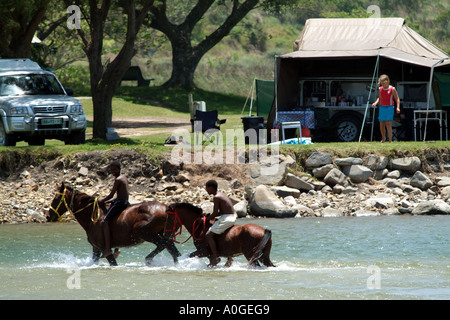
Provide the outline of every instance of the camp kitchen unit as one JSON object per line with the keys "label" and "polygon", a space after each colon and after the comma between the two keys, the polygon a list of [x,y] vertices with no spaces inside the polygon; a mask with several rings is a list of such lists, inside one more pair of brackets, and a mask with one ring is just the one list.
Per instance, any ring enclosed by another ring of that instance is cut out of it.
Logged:
{"label": "camp kitchen unit", "polygon": [[[268,128],[282,128],[284,123],[292,124],[297,122],[311,130],[314,141],[370,141],[379,139],[378,109],[371,106],[378,96],[378,76],[385,73],[391,78],[391,84],[397,88],[401,102],[401,113],[395,116],[393,123],[394,140],[416,140],[427,139],[446,140],[448,136],[447,122],[450,110],[450,60],[446,53],[408,27],[402,18],[380,18],[378,19],[308,19],[300,35],[294,44],[294,52],[275,57],[275,81],[274,102],[266,124]],[[291,135],[299,132],[291,129]]]}

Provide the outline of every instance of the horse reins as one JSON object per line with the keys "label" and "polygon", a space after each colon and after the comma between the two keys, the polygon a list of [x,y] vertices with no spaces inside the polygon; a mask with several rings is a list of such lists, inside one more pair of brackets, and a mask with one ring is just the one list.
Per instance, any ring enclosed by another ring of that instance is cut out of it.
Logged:
{"label": "horse reins", "polygon": [[[172,224],[172,229],[169,229],[165,228],[164,230],[165,234],[166,232],[170,232],[172,235],[172,241],[179,244],[181,242],[176,241],[176,236],[180,235],[182,233],[183,225],[177,213],[177,212],[176,208],[175,210],[166,210],[166,211],[168,215],[173,215],[174,217],[173,226]],[[177,231],[178,229],[176,225],[176,221],[177,222],[180,224],[179,231]],[[166,221],[166,227],[167,225],[167,220]],[[169,216],[167,216],[167,219],[168,219]],[[186,239],[185,243],[187,241]]]}
{"label": "horse reins", "polygon": [[[67,204],[66,198],[66,194],[67,188],[65,188],[63,192],[64,193],[58,192],[57,191],[57,195],[61,195],[61,199],[56,209],[51,206],[50,205],[50,210],[51,210],[56,213],[58,217],[58,221],[60,222],[62,218],[58,211],[60,207],[63,202],[66,207],[66,208],[70,213],[70,214],[74,215],[84,210],[90,206],[94,206],[91,215],[91,221],[95,223],[100,219],[100,207],[98,204],[98,197],[94,198],[94,202],[90,203],[84,207],[80,209],[75,212],[73,212],[72,208],[76,190],[73,190],[70,205]],[[97,213],[95,217],[95,214],[95,207],[97,207]]]}
{"label": "horse reins", "polygon": [[[202,215],[196,219],[193,223],[192,234],[183,242],[180,244],[183,244],[187,242],[191,237],[196,241],[202,240],[204,237],[205,232],[206,228],[206,215]],[[181,242],[176,241],[176,236],[180,235],[182,233],[183,225],[180,218],[179,217],[176,209],[174,210],[168,210],[166,211],[168,215],[174,215],[174,219],[172,227],[172,229],[168,229],[166,228],[165,227],[164,232],[171,232],[172,234],[172,241],[179,244]],[[203,236],[201,236],[197,238],[195,235],[196,231],[199,229],[200,225],[203,225]],[[179,229],[176,226],[176,220],[180,225],[180,231],[176,231]],[[196,225],[199,220],[203,222],[202,224],[198,224],[197,228]]]}

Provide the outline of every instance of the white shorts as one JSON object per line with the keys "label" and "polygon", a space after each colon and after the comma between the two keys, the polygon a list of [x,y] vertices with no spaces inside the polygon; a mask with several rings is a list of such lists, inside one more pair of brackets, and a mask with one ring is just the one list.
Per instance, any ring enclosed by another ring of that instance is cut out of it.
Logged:
{"label": "white shorts", "polygon": [[233,226],[234,225],[236,220],[236,216],[233,214],[226,214],[221,216],[220,216],[210,228],[209,230],[214,233],[217,234],[221,234],[229,228]]}

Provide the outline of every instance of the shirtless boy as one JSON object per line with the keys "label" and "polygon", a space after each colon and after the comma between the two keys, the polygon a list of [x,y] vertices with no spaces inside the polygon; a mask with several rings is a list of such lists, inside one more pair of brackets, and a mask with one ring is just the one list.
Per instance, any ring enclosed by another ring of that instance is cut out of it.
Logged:
{"label": "shirtless boy", "polygon": [[[213,201],[214,205],[213,213],[211,214],[209,218],[212,225],[209,229],[206,234],[206,239],[212,252],[213,257],[210,261],[209,267],[213,267],[217,265],[220,261],[218,257],[217,249],[214,237],[217,234],[221,234],[231,227],[235,224],[236,218],[234,211],[233,205],[230,199],[222,192],[218,191],[218,183],[214,180],[210,180],[206,182],[205,188],[208,193],[214,195]],[[220,216],[217,220],[215,218]]]}
{"label": "shirtless boy", "polygon": [[104,217],[103,223],[103,227],[105,242],[105,250],[101,258],[105,258],[112,254],[110,242],[110,228],[109,224],[112,219],[119,214],[125,209],[129,206],[129,202],[128,181],[126,176],[120,174],[121,169],[120,166],[120,162],[115,161],[110,164],[109,170],[111,174],[115,177],[114,185],[109,195],[104,198],[99,200],[99,204],[103,204],[114,197],[115,194],[117,194],[115,199],[111,201],[111,205]]}

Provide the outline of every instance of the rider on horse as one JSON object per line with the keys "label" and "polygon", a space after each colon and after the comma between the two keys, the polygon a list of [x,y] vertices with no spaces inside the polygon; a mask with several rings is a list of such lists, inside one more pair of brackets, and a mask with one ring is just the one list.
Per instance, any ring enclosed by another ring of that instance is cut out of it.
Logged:
{"label": "rider on horse", "polygon": [[115,161],[110,164],[109,168],[110,172],[115,178],[114,184],[112,189],[109,195],[98,201],[102,205],[114,197],[117,192],[116,198],[112,202],[110,207],[106,213],[103,220],[103,227],[105,242],[105,249],[101,258],[105,258],[111,254],[112,254],[110,240],[110,229],[109,224],[115,216],[119,215],[121,212],[129,206],[129,202],[128,181],[126,176],[120,174],[121,169],[119,161]]}
{"label": "rider on horse", "polygon": [[[212,225],[209,229],[206,234],[206,239],[212,252],[213,258],[209,266],[212,267],[217,265],[220,261],[218,257],[216,244],[215,242],[214,235],[221,234],[231,227],[235,224],[236,218],[234,211],[233,205],[231,201],[227,195],[222,192],[218,191],[218,183],[214,180],[210,180],[206,182],[205,188],[208,193],[214,195],[214,201],[213,199],[214,207],[213,212],[209,218]],[[219,216],[220,216],[216,221],[215,218]]]}

